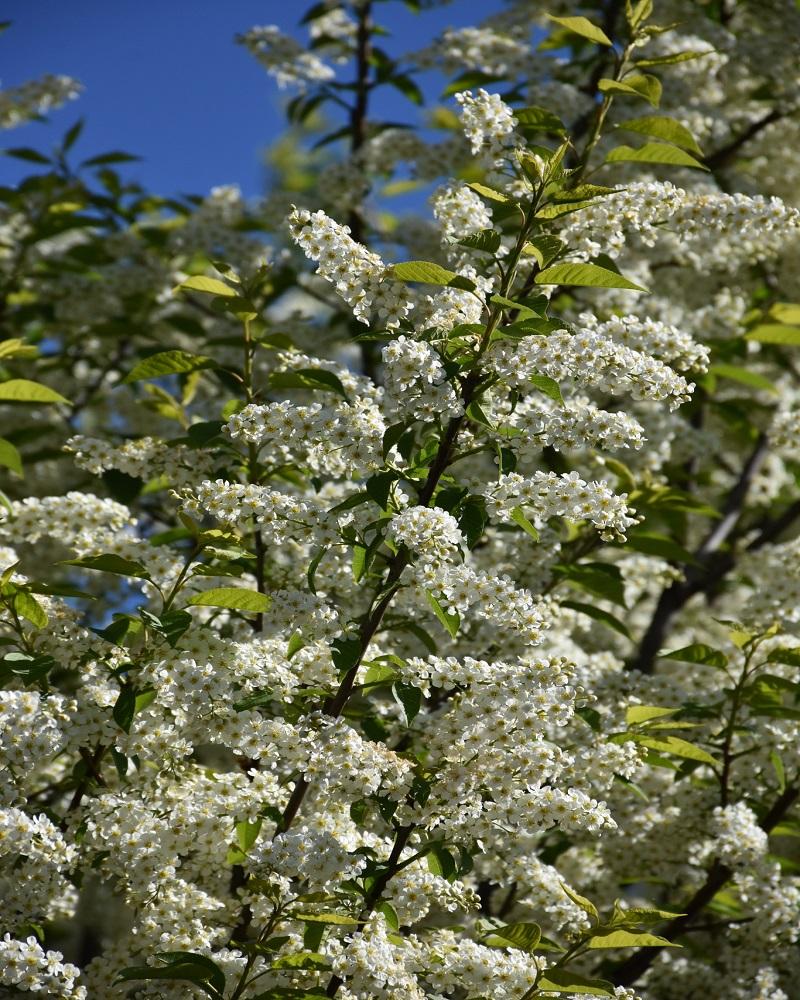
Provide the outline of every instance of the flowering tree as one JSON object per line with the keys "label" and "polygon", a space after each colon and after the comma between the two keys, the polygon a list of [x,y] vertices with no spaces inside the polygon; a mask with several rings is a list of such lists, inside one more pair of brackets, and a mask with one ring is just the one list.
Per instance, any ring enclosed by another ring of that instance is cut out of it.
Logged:
{"label": "flowering tree", "polygon": [[[798,996],[800,912],[797,855],[800,585],[798,356],[800,325],[798,172],[800,12],[791,0],[652,0],[510,5],[478,27],[453,30],[400,60],[385,53],[378,0],[326,0],[307,12],[308,47],[274,27],[254,27],[239,40],[293,96],[288,106],[292,137],[267,197],[249,206],[232,187],[182,201],[157,197],[124,180],[119,151],[76,161],[77,126],[51,158],[27,146],[6,151],[33,166],[19,187],[2,189],[0,390],[6,494],[0,514],[0,887],[0,993],[69,997],[524,1000],[541,997],[780,1000]],[[10,128],[78,94],[74,80],[49,78],[0,94],[0,124]],[[429,95],[416,130],[381,118],[386,87],[424,106],[418,74],[436,68],[448,81],[438,105]],[[390,198],[415,189],[429,195],[430,215],[397,216]]]}

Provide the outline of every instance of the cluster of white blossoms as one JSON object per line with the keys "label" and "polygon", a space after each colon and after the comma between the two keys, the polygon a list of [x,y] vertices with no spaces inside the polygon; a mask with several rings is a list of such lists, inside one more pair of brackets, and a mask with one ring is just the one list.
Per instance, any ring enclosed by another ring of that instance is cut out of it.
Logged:
{"label": "cluster of white blossoms", "polygon": [[115,469],[127,475],[148,481],[164,475],[172,487],[178,489],[189,486],[197,481],[198,475],[210,475],[212,471],[211,464],[205,455],[181,445],[169,445],[151,436],[129,441],[117,446],[103,439],[77,435],[66,441],[65,449],[75,454],[75,464],[97,476],[110,469]]}
{"label": "cluster of white blossoms", "polygon": [[370,917],[363,929],[356,932],[348,939],[340,955],[335,957],[333,967],[335,972],[348,983],[353,996],[374,998],[378,1000],[425,1000],[425,994],[419,986],[414,973],[420,970],[412,947],[406,944],[400,945],[390,937],[390,930],[383,916],[377,914]]}
{"label": "cluster of white blossoms", "polygon": [[412,58],[418,65],[425,68],[437,66],[450,75],[470,70],[493,75],[513,78],[530,69],[530,64],[534,56],[527,41],[485,26],[469,27],[448,28],[434,44],[413,54]]}
{"label": "cluster of white blossoms", "polygon": [[409,584],[414,586],[420,608],[431,614],[425,592],[439,595],[441,606],[463,618],[486,623],[491,627],[514,635],[523,646],[538,644],[549,625],[551,614],[550,606],[527,590],[520,588],[510,576],[485,572],[470,565],[438,564],[423,562],[412,569],[407,569],[404,575]]}
{"label": "cluster of white blossoms", "polygon": [[328,519],[326,507],[312,497],[301,497],[296,494],[253,484],[232,483],[221,480],[203,482],[184,499],[184,510],[195,515],[208,514],[227,526],[247,529],[253,519],[260,525],[266,537],[278,544],[297,533],[325,536]]}
{"label": "cluster of white blossoms", "polygon": [[248,860],[248,868],[258,876],[266,869],[286,880],[287,886],[294,882],[307,883],[310,892],[321,892],[336,886],[340,880],[358,878],[366,865],[366,858],[355,856],[328,830],[312,829],[303,825],[274,837],[271,841],[258,841]]}
{"label": "cluster of white blossoms", "polygon": [[321,211],[313,212],[296,208],[288,218],[292,237],[308,258],[318,263],[317,273],[333,284],[337,291],[360,321],[368,324],[373,315],[389,329],[397,326],[410,312],[413,304],[406,286],[392,278],[391,271],[383,262],[380,257],[352,239],[349,227],[337,223]]}
{"label": "cluster of white blossoms", "polygon": [[800,539],[795,538],[785,542],[765,546],[756,552],[746,553],[742,559],[742,574],[748,586],[748,596],[743,602],[742,617],[749,622],[767,627],[774,622],[780,622],[783,628],[795,633],[800,623],[800,550]]}
{"label": "cluster of white blossoms", "polygon": [[723,807],[718,807],[714,810],[713,823],[713,852],[726,865],[752,865],[764,857],[768,849],[768,835],[759,825],[756,815],[742,802]]}
{"label": "cluster of white blossoms", "polygon": [[397,801],[404,797],[411,782],[411,763],[379,744],[366,740],[343,720],[339,719],[320,730],[312,739],[308,759],[303,770],[307,780],[313,781],[322,796],[337,793],[346,801],[374,795],[380,789],[382,794]]}
{"label": "cluster of white blossoms", "polygon": [[542,523],[552,516],[565,517],[574,521],[588,520],[606,539],[624,538],[628,529],[639,522],[627,505],[627,494],[614,494],[605,481],[585,482],[575,471],[561,475],[538,471],[531,477],[524,477],[516,472],[501,475],[496,484],[485,484],[481,487],[486,498],[487,508],[490,514],[503,520],[511,519],[516,508],[522,508],[528,512],[535,523]]}
{"label": "cluster of white blossoms", "polygon": [[44,114],[79,96],[82,86],[78,81],[69,76],[48,74],[40,78],[29,81],[19,86],[0,90],[0,128],[9,129],[20,125],[34,117]]}
{"label": "cluster of white blossoms", "polygon": [[76,983],[81,970],[76,966],[63,960],[63,954],[51,950],[45,951],[33,935],[23,941],[12,938],[10,934],[5,934],[0,943],[0,984],[22,993],[32,992],[47,997],[74,1000],[87,1000],[88,995],[85,987]]}
{"label": "cluster of white blossoms", "polygon": [[577,396],[568,398],[563,406],[534,396],[519,402],[511,414],[503,419],[502,429],[496,436],[523,461],[537,462],[543,446],[549,446],[558,450],[596,448],[611,450],[630,448],[640,449],[646,440],[640,423],[628,414],[600,409],[585,397]]}
{"label": "cluster of white blossoms", "polygon": [[65,542],[73,540],[90,547],[93,538],[99,534],[118,534],[135,522],[128,508],[120,503],[88,493],[71,491],[64,495],[39,498],[31,497],[12,503],[10,511],[0,506],[0,536],[5,536],[13,542],[36,542],[45,535]]}
{"label": "cluster of white blossoms", "polygon": [[436,564],[453,560],[454,555],[464,544],[464,540],[456,520],[453,515],[441,509],[418,506],[413,506],[392,517],[388,532],[389,537],[406,546],[426,563]]}
{"label": "cluster of white blossoms", "polygon": [[470,142],[472,154],[484,154],[495,159],[509,149],[520,145],[520,139],[516,132],[517,121],[508,105],[496,94],[491,94],[481,88],[474,94],[470,91],[464,91],[455,96],[461,108],[461,123],[466,136]]}
{"label": "cluster of white blossoms", "polygon": [[703,344],[698,342],[689,334],[672,325],[648,318],[634,315],[614,316],[600,323],[591,313],[583,313],[577,319],[583,328],[595,330],[599,334],[639,352],[648,354],[680,370],[707,371],[710,350]]}
{"label": "cluster of white blossoms", "polygon": [[0,772],[0,804],[19,805],[20,794],[25,788],[27,778],[34,773],[41,761],[54,757],[63,746],[65,738],[60,725],[67,717],[60,697],[43,698],[38,692],[30,691],[0,691],[0,758],[4,762]]}
{"label": "cluster of white blossoms", "polygon": [[73,911],[77,895],[75,888],[68,880],[69,872],[76,860],[78,853],[76,846],[68,842],[55,824],[44,813],[33,817],[17,807],[0,808],[0,886],[4,903],[4,924],[15,931],[32,923],[69,916]]}
{"label": "cluster of white blossoms", "polygon": [[303,407],[291,402],[278,402],[264,405],[250,404],[231,417],[226,428],[232,439],[246,441],[267,449],[270,463],[276,466],[301,460],[311,472],[347,476],[352,473],[367,474],[382,466],[382,439],[386,428],[379,410],[369,402],[358,399],[351,404],[343,401],[331,406],[314,403]]}
{"label": "cluster of white blossoms", "polygon": [[796,453],[800,445],[800,409],[791,409],[776,412],[768,430],[770,442],[774,448]]}
{"label": "cluster of white blossoms", "polygon": [[433,213],[441,229],[443,239],[460,239],[480,231],[494,228],[492,219],[483,199],[466,185],[451,182],[438,188],[431,197],[431,202]]}
{"label": "cluster of white blossoms", "polygon": [[543,374],[557,381],[619,395],[629,393],[635,399],[667,400],[671,408],[676,408],[690,399],[694,386],[668,365],[647,353],[629,347],[614,340],[597,326],[591,326],[571,333],[566,330],[553,332],[547,336],[531,336],[511,347],[501,341],[496,344],[488,358],[488,363],[513,385],[525,387],[536,374]]}
{"label": "cluster of white blossoms", "polygon": [[760,260],[775,254],[786,239],[795,239],[800,225],[800,210],[775,197],[769,198],[738,193],[726,194],[715,188],[691,190],[681,188],[668,181],[635,181],[604,199],[598,200],[568,216],[558,235],[585,258],[603,252],[618,258],[631,238],[650,248],[659,245],[690,253],[694,262],[707,261],[710,252],[718,267],[732,268],[748,260]]}
{"label": "cluster of white blossoms", "polygon": [[424,420],[444,416],[449,417],[456,416],[463,412],[463,405],[451,383],[446,377],[445,370],[439,355],[429,344],[400,335],[382,349],[382,358],[384,366],[384,407],[395,416],[412,416]]}
{"label": "cluster of white blossoms", "polygon": [[294,38],[284,33],[275,25],[254,26],[239,36],[238,41],[245,46],[276,80],[280,88],[292,86],[304,91],[310,84],[329,81],[335,79],[335,72],[325,63]]}

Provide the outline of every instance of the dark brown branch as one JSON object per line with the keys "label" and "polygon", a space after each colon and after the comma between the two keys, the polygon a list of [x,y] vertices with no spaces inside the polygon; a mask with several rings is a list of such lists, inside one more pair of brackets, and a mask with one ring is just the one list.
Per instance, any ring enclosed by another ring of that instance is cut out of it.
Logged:
{"label": "dark brown branch", "polygon": [[652,671],[653,662],[663,642],[673,616],[696,594],[712,588],[736,563],[729,553],[720,554],[720,550],[734,530],[742,513],[751,484],[766,456],[768,444],[765,436],[761,433],[737,480],[726,499],[719,519],[694,553],[697,565],[687,568],[684,580],[672,584],[661,593],[649,625],[642,638],[637,653],[629,663],[628,667],[646,673]]}
{"label": "dark brown branch", "polygon": [[[689,930],[694,920],[711,900],[725,885],[733,875],[732,869],[716,861],[708,871],[706,880],[684,909],[684,914],[670,922],[660,935],[670,941],[674,941]],[[663,949],[658,947],[650,947],[638,951],[620,965],[614,974],[610,977],[615,986],[632,986],[650,967]],[[764,831],[768,833],[777,825],[793,805],[800,795],[800,788],[787,787],[778,798],[759,824]]]}
{"label": "dark brown branch", "polygon": [[753,123],[739,135],[715,152],[706,157],[705,163],[708,168],[713,171],[727,166],[743,146],[771,124],[787,116],[787,113],[773,108],[771,111]]}

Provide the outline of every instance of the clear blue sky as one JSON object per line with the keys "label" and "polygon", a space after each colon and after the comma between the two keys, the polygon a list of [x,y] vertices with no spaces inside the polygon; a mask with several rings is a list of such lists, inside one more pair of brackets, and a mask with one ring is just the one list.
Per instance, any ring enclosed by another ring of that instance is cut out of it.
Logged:
{"label": "clear blue sky", "polygon": [[[0,147],[31,146],[47,151],[80,116],[86,119],[85,130],[75,151],[81,159],[115,148],[142,156],[144,161],[124,168],[125,175],[159,194],[202,193],[217,184],[237,183],[248,196],[263,191],[262,151],[284,126],[281,106],[286,97],[245,49],[233,42],[234,35],[254,25],[276,23],[283,31],[306,37],[297,24],[309,4],[263,0],[11,0],[4,5],[3,17],[13,24],[0,38],[0,83],[7,88],[48,72],[76,76],[86,87],[79,99],[50,114],[48,124],[33,123],[0,133]],[[473,23],[502,6],[502,0],[461,0],[417,15],[397,1],[377,4],[377,19],[393,33],[381,43],[392,55],[419,48],[445,27]],[[387,117],[414,117],[414,108],[388,87],[378,92]],[[0,156],[0,184],[13,184],[31,169],[31,165]]]}

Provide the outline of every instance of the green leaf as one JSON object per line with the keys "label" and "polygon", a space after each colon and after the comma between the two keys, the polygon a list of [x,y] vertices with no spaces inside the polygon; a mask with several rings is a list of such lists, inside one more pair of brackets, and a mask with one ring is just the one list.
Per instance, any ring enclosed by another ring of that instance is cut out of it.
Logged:
{"label": "green leaf", "polygon": [[772,305],[769,310],[769,316],[784,324],[800,325],[800,304],[779,302]]}
{"label": "green leaf", "polygon": [[457,867],[454,859],[451,853],[440,842],[433,842],[428,845],[428,852],[426,857],[427,865],[431,873],[437,876],[448,879],[456,873]]}
{"label": "green leaf", "polygon": [[631,638],[630,633],[624,623],[610,613],[593,605],[571,601],[562,601],[560,606],[572,609],[604,624],[629,639]]}
{"label": "green leaf", "polygon": [[629,947],[681,947],[681,946],[662,937],[645,932],[639,932],[620,929],[613,929],[596,933],[587,943],[590,949],[603,949]]}
{"label": "green leaf", "polygon": [[272,967],[276,969],[291,969],[314,970],[324,971],[330,969],[330,963],[324,955],[316,952],[303,952],[295,954],[281,956],[274,961]]}
{"label": "green leaf", "polygon": [[[783,793],[786,787],[786,778],[784,765],[782,759],[773,749],[769,754],[769,758],[778,780],[778,788],[780,793]],[[775,833],[775,828],[773,828],[773,833]]]}
{"label": "green leaf", "polygon": [[234,587],[222,587],[208,590],[193,596],[188,603],[192,606],[207,606],[258,613],[266,612],[270,606],[270,598],[266,595],[253,590]]}
{"label": "green leaf", "polygon": [[612,42],[601,28],[595,25],[584,16],[558,17],[547,14],[547,18],[565,28],[569,31],[596,43],[607,46],[612,46]]}
{"label": "green leaf", "polygon": [[709,54],[709,52],[693,51],[684,51],[671,54],[636,60],[635,66],[643,68],[666,65],[673,65],[701,58]]}
{"label": "green leaf", "polygon": [[689,167],[708,171],[708,168],[688,153],[676,146],[660,142],[649,142],[637,148],[621,145],[610,151],[606,158],[605,163],[622,162],[636,162],[666,164]]}
{"label": "green leaf", "polygon": [[549,377],[537,374],[533,374],[528,377],[528,382],[545,395],[562,406],[565,406],[559,385],[556,381]]}
{"label": "green leaf", "polygon": [[485,229],[456,241],[457,245],[472,249],[476,249],[493,255],[499,249],[501,242],[501,234],[492,229]]}
{"label": "green leaf", "polygon": [[179,350],[171,350],[153,354],[137,363],[131,371],[124,379],[123,383],[132,383],[136,381],[160,377],[178,373],[182,374],[217,367],[217,363],[210,358],[200,355],[195,355]]}
{"label": "green leaf", "polygon": [[[780,324],[765,324],[754,327],[745,334],[745,339],[770,344],[782,344],[792,346],[800,346],[800,326],[792,326]],[[0,384],[0,391],[4,388]]]}
{"label": "green leaf", "polygon": [[111,151],[82,161],[81,167],[94,166],[102,166],[120,163],[139,161],[141,157],[121,151]]}
{"label": "green leaf", "polygon": [[701,156],[702,152],[690,130],[673,118],[662,116],[644,116],[619,123],[616,128],[650,136],[666,141]]}
{"label": "green leaf", "polygon": [[500,944],[531,954],[534,951],[541,938],[541,928],[536,923],[528,922],[520,922],[506,925],[499,928],[493,928],[487,943],[495,944],[494,938],[500,939]]}
{"label": "green leaf", "polygon": [[536,541],[540,540],[540,534],[533,524],[527,519],[522,508],[516,505],[510,512],[510,517],[513,522],[523,529],[523,531]]}
{"label": "green leaf", "polygon": [[358,925],[359,920],[347,914],[333,913],[291,913],[292,919],[301,920],[307,922],[334,925],[349,926]]}
{"label": "green leaf", "polygon": [[117,724],[124,732],[129,733],[136,710],[136,693],[132,687],[128,686],[124,686],[121,690],[112,710],[112,717]]}
{"label": "green leaf", "polygon": [[685,759],[693,760],[713,766],[717,764],[716,759],[704,750],[689,742],[674,736],[649,734],[636,732],[623,734],[619,737],[615,736],[609,739],[614,742],[622,742],[631,741],[662,754],[670,754]]}
{"label": "green leaf", "polygon": [[574,891],[567,883],[561,881],[561,888],[571,901],[581,908],[596,924],[599,920],[599,914],[596,907],[590,900]]}
{"label": "green leaf", "polygon": [[33,358],[37,357],[39,353],[38,349],[35,345],[26,343],[22,338],[8,338],[0,342],[0,358]]}
{"label": "green leaf", "polygon": [[483,197],[496,202],[505,203],[511,202],[509,197],[484,184],[476,182],[471,182],[467,186]]}
{"label": "green leaf", "polygon": [[466,413],[469,418],[475,422],[490,429],[494,429],[494,425],[485,412],[479,401],[474,400],[466,407]]}
{"label": "green leaf", "polygon": [[457,277],[456,273],[432,262],[420,261],[409,261],[392,265],[391,269],[395,277],[402,281],[423,283],[447,286],[453,278]]}
{"label": "green leaf", "polygon": [[262,819],[258,818],[255,822],[244,821],[236,822],[235,827],[236,841],[242,852],[246,854],[255,843],[262,827]]}
{"label": "green leaf", "polygon": [[0,383],[0,401],[26,403],[57,403],[69,404],[70,401],[59,393],[47,386],[27,379],[11,379]]}
{"label": "green leaf", "polygon": [[3,438],[0,438],[0,466],[4,466],[10,469],[19,475],[23,475],[23,469],[21,455],[17,448],[10,442]]}
{"label": "green leaf", "polygon": [[385,82],[394,87],[413,103],[419,106],[424,105],[424,96],[421,90],[410,76],[403,74],[390,76]]}
{"label": "green leaf", "polygon": [[460,623],[460,617],[457,612],[452,613],[445,611],[439,601],[431,591],[426,591],[426,595],[429,603],[435,615],[440,622],[453,639],[457,634]]}
{"label": "green leaf", "polygon": [[626,723],[630,725],[634,725],[638,724],[669,715],[674,714],[677,709],[664,708],[655,706],[636,705],[629,707],[626,711]]}
{"label": "green leaf", "polygon": [[204,956],[189,952],[166,952],[155,956],[169,963],[163,966],[145,966],[125,968],[118,973],[116,981],[155,980],[167,980],[193,982],[215,1000],[222,1000],[226,983],[225,976],[221,968],[214,962]]}
{"label": "green leaf", "polygon": [[587,287],[597,287],[620,288],[646,292],[646,289],[630,281],[616,272],[592,263],[559,263],[540,272],[534,279],[537,284],[569,285]]}
{"label": "green leaf", "polygon": [[48,157],[29,147],[15,147],[4,150],[2,154],[28,162],[45,165],[52,163]]}
{"label": "green leaf", "polygon": [[708,375],[729,379],[756,389],[768,391],[774,394],[778,393],[776,386],[767,378],[757,373],[741,367],[725,364],[713,364],[708,371]]}
{"label": "green leaf", "polygon": [[548,110],[537,106],[530,106],[514,110],[514,116],[523,128],[562,134],[566,132],[566,127],[559,117]]}
{"label": "green leaf", "polygon": [[647,554],[658,556],[672,562],[696,565],[697,561],[693,554],[668,537],[652,533],[639,532],[630,534],[627,540],[627,544],[630,549]]}
{"label": "green leaf", "polygon": [[771,650],[767,657],[768,662],[777,662],[793,666],[800,666],[800,647],[794,648],[779,648]]}
{"label": "green leaf", "polygon": [[234,297],[238,295],[237,291],[221,280],[201,275],[196,275],[190,277],[176,288],[176,290],[203,292],[204,293],[228,297]]}
{"label": "green leaf", "polygon": [[332,660],[340,675],[344,675],[356,666],[364,651],[361,641],[357,638],[340,637],[331,642]]}
{"label": "green leaf", "polygon": [[44,609],[32,595],[24,590],[20,590],[14,596],[13,603],[14,609],[19,616],[25,619],[37,628],[43,628],[47,626],[48,622],[48,617]]}
{"label": "green leaf", "polygon": [[533,256],[541,268],[545,267],[564,249],[565,245],[561,240],[553,236],[544,234],[530,238],[523,246],[522,252],[529,256]]}
{"label": "green leaf", "polygon": [[667,653],[661,654],[662,658],[707,665],[719,668],[727,667],[728,660],[724,653],[705,644],[695,643]]}
{"label": "green leaf", "polygon": [[272,372],[269,377],[269,385],[273,388],[300,388],[312,390],[322,390],[331,391],[342,397],[345,401],[349,401],[341,380],[333,373],[323,369],[300,369],[292,372]]}
{"label": "green leaf", "polygon": [[649,74],[634,74],[627,77],[622,81],[616,81],[606,78],[601,79],[598,84],[598,89],[605,94],[637,97],[645,100],[656,108],[659,104],[662,90],[660,81],[655,77]]}
{"label": "green leaf", "polygon": [[410,726],[420,710],[422,701],[422,695],[420,690],[411,684],[401,681],[397,681],[393,686],[394,693],[402,706],[406,717],[406,723]]}
{"label": "green leaf", "polygon": [[357,582],[361,580],[365,573],[367,568],[367,556],[368,548],[356,543],[353,547],[351,563],[351,570],[354,581]]}
{"label": "green leaf", "polygon": [[613,984],[603,980],[586,978],[570,970],[557,968],[552,968],[544,971],[537,981],[537,987],[541,990],[547,992],[600,996],[614,996],[614,990]]}
{"label": "green leaf", "polygon": [[71,565],[86,569],[101,571],[123,576],[150,580],[150,574],[146,567],[140,562],[122,557],[113,553],[107,553],[94,556],[88,556],[77,559],[65,561],[64,565]]}
{"label": "green leaf", "polygon": [[559,575],[578,587],[610,601],[624,608],[626,607],[623,581],[619,568],[614,565],[596,562],[592,563],[568,564],[558,564],[553,567]]}

